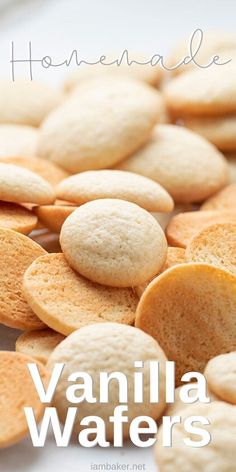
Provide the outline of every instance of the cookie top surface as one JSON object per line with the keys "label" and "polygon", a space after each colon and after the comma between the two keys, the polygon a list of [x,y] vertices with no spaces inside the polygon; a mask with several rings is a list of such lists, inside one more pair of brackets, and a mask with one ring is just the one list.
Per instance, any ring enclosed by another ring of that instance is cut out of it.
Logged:
{"label": "cookie top surface", "polygon": [[21,233],[26,234],[30,233],[36,226],[38,220],[36,215],[32,212],[21,206],[17,204],[5,202],[0,202],[0,227],[8,228],[17,231]]}
{"label": "cookie top surface", "polygon": [[100,323],[106,321],[113,321],[121,323],[130,324],[134,322],[136,308],[138,300],[132,289],[126,288],[115,288],[107,287],[91,282],[77,273],[68,266],[63,254],[49,254],[39,258],[25,271],[23,286],[24,294],[30,306],[47,325],[59,332],[66,335],[85,325],[93,323]]}
{"label": "cookie top surface", "polygon": [[208,226],[219,223],[236,223],[236,211],[230,210],[211,210],[213,211],[196,211],[190,212],[180,213],[173,217],[169,223],[166,229],[166,234],[168,242],[170,245],[186,248],[191,240],[198,232],[202,230]]}
{"label": "cookie top surface", "polygon": [[14,82],[7,80],[0,80],[0,87],[1,92],[0,97],[0,123],[9,123],[34,126],[39,126],[41,122],[49,112],[59,104],[62,98],[62,96],[60,92],[44,83],[35,80],[31,81],[18,79]]}
{"label": "cookie top surface", "polygon": [[223,187],[228,182],[228,170],[226,161],[223,156],[216,148],[203,138],[195,133],[180,126],[163,124],[163,125],[158,124],[155,128],[149,141],[139,150],[118,165],[117,168],[140,174],[153,179],[165,188],[170,194],[176,202],[194,202],[203,200]]}
{"label": "cookie top surface", "polygon": [[4,124],[0,124],[0,157],[4,158],[14,156],[20,156],[31,157],[36,155],[37,142],[38,138],[38,130],[35,128],[30,126],[24,125]]}
{"label": "cookie top surface", "polygon": [[[100,372],[120,372],[125,375],[128,381],[129,396],[128,401],[128,423],[124,424],[124,437],[128,436],[130,422],[136,416],[145,414],[157,419],[163,410],[165,405],[163,395],[165,387],[165,368],[166,356],[155,340],[143,332],[133,327],[116,323],[103,323],[95,324],[81,328],[66,338],[52,353],[46,366],[51,371],[57,361],[66,363],[58,384],[54,398],[54,402],[61,420],[64,421],[69,404],[66,399],[65,392],[68,385],[67,377],[77,370],[79,365],[81,370],[93,376],[93,391],[98,400],[96,404],[96,415],[100,416],[106,423],[106,434],[109,439],[113,434],[113,426],[107,420],[119,403],[117,382],[111,382],[109,386],[109,403],[99,403],[99,383]],[[150,403],[149,368],[149,361],[160,361],[160,403]],[[144,377],[144,401],[140,403],[134,403],[134,362],[138,360],[144,363],[142,370]],[[80,424],[81,418],[94,413],[94,405],[83,400],[80,405],[74,426],[74,432],[78,432],[82,428]]]}
{"label": "cookie top surface", "polygon": [[0,303],[0,322],[11,327],[24,330],[38,329],[45,326],[38,317],[33,312],[27,303],[22,293],[22,285],[24,272],[37,257],[45,254],[44,249],[29,238],[10,229],[0,228],[0,254],[1,258],[0,275],[1,290]]}
{"label": "cookie top surface", "polygon": [[211,434],[211,441],[207,446],[201,447],[190,447],[184,443],[184,439],[190,439],[195,442],[199,441],[199,436],[187,432],[184,427],[184,420],[179,424],[174,425],[173,432],[172,447],[162,447],[162,437],[163,431],[161,427],[155,449],[156,460],[161,472],[173,472],[173,470],[181,470],[181,472],[199,472],[199,470],[209,471],[234,472],[235,468],[235,446],[236,424],[236,407],[219,401],[215,401],[210,404],[194,404],[179,412],[180,416],[185,419],[194,416],[202,416],[208,419],[210,426],[203,426],[202,423],[193,423],[194,427],[199,427],[207,431]]}
{"label": "cookie top surface", "polygon": [[[0,376],[1,380],[0,393],[0,408],[1,412],[0,419],[0,448],[4,448],[14,444],[29,434],[28,427],[24,411],[24,407],[32,407],[33,409],[36,421],[39,422],[43,414],[44,409],[44,405],[41,403],[29,371],[27,367],[27,363],[37,362],[33,358],[20,353],[5,351],[0,351]],[[49,375],[45,368],[41,363],[37,363],[44,386],[45,388],[49,380]]]}
{"label": "cookie top surface", "polygon": [[236,182],[226,187],[211,197],[206,201],[205,201],[201,207],[201,210],[236,210]]}
{"label": "cookie top surface", "polygon": [[102,199],[87,203],[76,210],[67,218],[61,229],[60,240],[62,250],[69,264],[80,273],[94,282],[116,287],[125,287],[137,285],[149,279],[159,271],[165,262],[167,253],[167,244],[163,231],[157,222],[147,211],[132,203],[116,199]]}
{"label": "cookie top surface", "polygon": [[82,92],[75,94],[59,108],[51,113],[44,122],[40,131],[38,150],[39,156],[55,162],[68,171],[73,173],[104,168],[113,166],[140,147],[148,138],[152,129],[162,112],[163,104],[163,99],[160,93],[142,82],[126,79],[100,82],[95,81],[88,87],[82,87]]}
{"label": "cookie top surface", "polygon": [[236,352],[228,352],[230,353],[223,354],[213,358],[209,361],[205,369],[204,374],[209,386],[215,394],[219,396],[222,400],[236,405]]}
{"label": "cookie top surface", "polygon": [[41,177],[33,172],[29,170],[12,164],[0,163],[0,200],[11,202],[44,204],[49,204],[55,202],[55,195],[53,189],[50,184]]}
{"label": "cookie top surface", "polygon": [[205,228],[193,237],[186,249],[186,260],[192,262],[205,262],[216,266],[226,270],[236,275],[236,223],[231,223],[217,224],[209,226]]}
{"label": "cookie top surface", "polygon": [[89,171],[77,174],[69,177],[58,185],[56,189],[56,193],[59,198],[80,204],[83,204],[93,200],[104,198],[116,198],[126,200],[135,203],[149,211],[153,211],[168,212],[173,210],[174,203],[172,199],[165,189],[151,179],[129,172],[114,170],[99,170],[97,171]]}
{"label": "cookie top surface", "polygon": [[24,332],[18,337],[16,341],[16,351],[21,353],[32,357],[40,362],[44,364],[47,362],[50,355],[58,344],[63,340],[64,340],[64,336],[48,328],[46,329]]}
{"label": "cookie top surface", "polygon": [[236,327],[235,323],[236,303],[236,277],[228,272],[207,264],[194,263],[176,265],[169,269],[152,281],[142,295],[137,308],[135,325],[149,334],[157,340],[169,359],[176,362],[176,376],[178,385],[183,374],[190,371],[203,372],[205,366],[209,359],[217,355],[228,351],[235,350],[236,344]]}

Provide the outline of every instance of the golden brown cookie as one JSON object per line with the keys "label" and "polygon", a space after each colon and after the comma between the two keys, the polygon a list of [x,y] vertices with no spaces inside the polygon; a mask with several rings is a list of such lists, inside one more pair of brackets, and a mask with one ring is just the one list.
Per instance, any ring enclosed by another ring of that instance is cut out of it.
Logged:
{"label": "golden brown cookie", "polygon": [[192,212],[180,213],[172,218],[166,229],[166,234],[169,245],[186,248],[192,238],[200,231],[206,227],[218,223],[236,223],[236,211],[231,210],[221,210],[217,211],[211,210],[213,211],[196,211]]}
{"label": "golden brown cookie", "polygon": [[22,284],[24,272],[36,258],[47,253],[39,245],[26,236],[9,229],[0,228],[0,257],[1,261],[0,268],[0,283],[1,287],[0,302],[0,322],[11,327],[24,330],[31,330],[43,328],[44,324],[33,312],[27,303],[22,293]]}
{"label": "golden brown cookie", "polygon": [[47,362],[50,355],[58,344],[64,339],[64,336],[59,333],[48,328],[47,329],[32,331],[25,332],[18,337],[16,341],[16,351],[29,356],[44,364]]}
{"label": "golden brown cookie", "polygon": [[232,211],[236,210],[236,183],[233,183],[214,195],[202,204],[201,209],[202,210],[208,210],[206,211],[213,210],[232,210]]}
{"label": "golden brown cookie", "polygon": [[224,154],[227,159],[228,165],[229,166],[230,178],[230,183],[236,183],[236,153],[234,152],[228,152]]}
{"label": "golden brown cookie", "polygon": [[19,205],[13,203],[1,202],[0,200],[0,227],[8,228],[17,231],[21,233],[26,234],[30,233],[36,227],[37,223],[37,217],[34,213]]}
{"label": "golden brown cookie", "polygon": [[225,352],[236,350],[236,326],[235,322],[236,310],[236,277],[226,271],[207,264],[194,263],[176,265],[169,269],[152,281],[142,295],[137,308],[135,326],[145,331],[156,339],[166,354],[168,359],[176,362],[176,383],[180,384],[181,376],[185,373],[191,371],[203,372],[206,364],[210,358]]}
{"label": "golden brown cookie", "polygon": [[[32,407],[37,424],[43,415],[45,405],[41,403],[33,381],[26,363],[36,362],[33,358],[20,353],[5,351],[0,351],[0,409],[1,413],[0,418],[0,448],[8,447],[16,443],[29,434],[29,432],[24,410],[24,407]],[[49,373],[42,364],[37,362],[40,375],[45,388],[46,388],[49,381]]]}
{"label": "golden brown cookie", "polygon": [[63,224],[67,218],[77,207],[72,205],[68,206],[64,205],[45,205],[34,208],[34,211],[42,225],[47,228],[51,231],[55,233],[60,233]]}
{"label": "golden brown cookie", "polygon": [[50,254],[39,258],[25,271],[23,286],[24,294],[29,304],[34,311],[51,328],[65,335],[67,335],[79,328],[88,324],[110,321],[128,324],[133,324],[135,316],[135,311],[138,300],[132,289],[126,288],[125,289],[106,287],[92,282],[73,271],[68,265],[62,254]]}
{"label": "golden brown cookie", "polygon": [[61,249],[59,241],[59,235],[57,234],[52,233],[48,231],[42,230],[44,231],[37,234],[33,234],[31,237],[34,241],[45,249],[46,252],[51,253],[55,253],[62,252]]}
{"label": "golden brown cookie", "polygon": [[205,228],[194,236],[187,247],[186,252],[186,260],[190,262],[203,262],[214,265],[220,268],[227,270],[235,275],[236,275],[236,222],[234,223],[215,224]]}
{"label": "golden brown cookie", "polygon": [[210,388],[220,399],[233,404],[236,404],[236,351],[223,354],[218,356],[210,359],[205,369],[204,374]]}

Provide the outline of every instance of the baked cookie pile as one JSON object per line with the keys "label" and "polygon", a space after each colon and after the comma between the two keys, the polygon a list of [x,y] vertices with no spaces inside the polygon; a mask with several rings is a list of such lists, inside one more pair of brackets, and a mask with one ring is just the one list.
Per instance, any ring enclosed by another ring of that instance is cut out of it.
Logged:
{"label": "baked cookie pile", "polygon": [[[235,461],[236,407],[236,183],[231,182],[229,162],[221,151],[236,150],[234,127],[236,70],[234,62],[218,69],[192,70],[188,67],[161,87],[160,82],[164,72],[150,66],[124,67],[120,69],[95,67],[90,73],[77,71],[68,78],[62,93],[37,83],[29,85],[21,81],[2,85],[4,92],[0,101],[0,322],[8,327],[23,330],[16,342],[16,352],[0,352],[1,387],[0,392],[0,442],[0,448],[12,445],[27,434],[27,426],[23,411],[23,406],[34,406],[38,422],[44,413],[27,370],[27,362],[37,362],[46,385],[56,362],[62,362],[66,364],[53,398],[60,420],[64,423],[69,403],[64,399],[68,375],[79,369],[92,375],[97,391],[100,372],[122,371],[126,376],[133,393],[132,368],[135,361],[144,362],[144,376],[148,374],[150,361],[160,361],[161,375],[159,404],[149,403],[150,387],[146,380],[143,403],[137,404],[129,398],[129,419],[122,432],[127,439],[131,421],[138,415],[148,415],[156,421],[167,415],[201,415],[211,418],[212,444],[196,451],[185,446],[181,440],[186,431],[176,424],[172,448],[163,448],[157,440],[156,456],[160,472],[185,471],[198,472],[201,463],[208,472],[213,462],[221,472],[233,472]],[[205,373],[212,404],[184,405],[179,397],[182,375],[189,371]],[[167,359],[176,362],[176,401],[172,406],[165,404],[165,364]],[[108,418],[119,403],[116,389],[113,384],[110,404],[96,403],[96,413],[107,423],[107,439],[113,440]],[[93,412],[94,406],[83,400],[74,427],[74,433],[81,431],[81,419]],[[235,41],[223,37],[216,44],[223,51],[234,51]],[[170,120],[173,116],[183,121],[181,126]],[[227,444],[222,432],[226,427],[228,435]],[[14,382],[14,393],[7,385]],[[7,99],[11,107],[2,106]],[[23,105],[22,96],[28,96]],[[210,50],[214,52],[213,41]]]}

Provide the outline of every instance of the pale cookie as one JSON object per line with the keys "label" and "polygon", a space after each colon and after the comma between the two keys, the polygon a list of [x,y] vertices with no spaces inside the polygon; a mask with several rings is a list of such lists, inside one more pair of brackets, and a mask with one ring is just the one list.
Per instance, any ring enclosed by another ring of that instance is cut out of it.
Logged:
{"label": "pale cookie", "polygon": [[164,95],[170,111],[176,115],[183,116],[189,115],[192,116],[217,116],[236,112],[236,66],[235,60],[228,64],[218,68],[212,67],[205,69],[196,69],[185,73],[171,80],[166,86],[164,90]]}
{"label": "pale cookie", "polygon": [[182,375],[189,371],[203,372],[205,366],[209,359],[219,354],[234,350],[236,346],[236,326],[235,322],[236,310],[236,277],[228,272],[207,264],[194,263],[176,265],[169,269],[151,282],[141,297],[137,308],[135,325],[149,334],[157,340],[169,359],[176,362],[176,381],[178,387]]}
{"label": "pale cookie", "polygon": [[[61,421],[65,421],[68,407],[72,405],[67,401],[65,393],[68,386],[67,377],[79,369],[91,375],[93,380],[93,395],[98,399],[96,403],[96,415],[105,420],[106,430],[106,439],[112,441],[113,437],[113,425],[108,418],[113,415],[115,409],[119,404],[119,390],[117,381],[109,383],[109,403],[103,403],[99,401],[99,380],[100,372],[105,372],[109,375],[114,372],[120,372],[126,377],[128,385],[128,411],[124,413],[128,418],[128,422],[123,424],[123,438],[128,437],[130,423],[136,416],[146,415],[158,420],[165,407],[165,368],[166,358],[164,353],[156,341],[145,333],[133,327],[116,323],[104,323],[84,327],[73,333],[58,346],[50,356],[47,366],[51,372],[56,362],[65,362],[65,366],[58,383],[53,401]],[[159,361],[160,372],[159,403],[150,403],[150,376],[149,371],[150,361]],[[143,402],[139,403],[134,402],[134,375],[135,369],[134,362],[138,360],[143,362],[142,372],[144,377]],[[80,424],[83,417],[95,414],[94,405],[84,400],[79,406],[74,425],[73,432],[78,434],[84,427]]]}
{"label": "pale cookie", "polygon": [[193,237],[202,230],[207,227],[217,223],[221,224],[226,223],[236,223],[236,211],[231,210],[221,210],[217,211],[211,210],[213,211],[197,211],[182,213],[180,213],[172,218],[166,229],[166,236],[169,244],[173,246],[181,247],[186,248],[190,242]]}
{"label": "pale cookie", "polygon": [[34,80],[33,81],[17,79],[15,82],[8,80],[0,80],[0,123],[11,123],[34,126],[39,126],[42,121],[52,109],[58,106],[62,98],[61,93],[54,88],[49,87],[48,85]]}
{"label": "pale cookie", "polygon": [[146,142],[163,109],[163,99],[160,93],[142,82],[126,79],[107,81],[97,84],[95,80],[92,86],[83,89],[83,93],[74,94],[72,98],[56,110],[50,114],[43,124],[40,133],[38,151],[39,155],[56,163],[68,171],[73,173],[110,167],[116,164],[133,152]]}
{"label": "pale cookie", "polygon": [[24,277],[23,286],[24,294],[29,304],[34,311],[48,326],[61,333],[67,335],[79,328],[85,325],[93,323],[100,323],[106,321],[110,321],[128,324],[134,324],[135,312],[138,300],[132,289],[126,288],[115,288],[107,287],[97,284],[91,282],[75,272],[70,268],[62,254],[51,254],[38,258],[26,271]]}
{"label": "pale cookie", "polygon": [[2,123],[0,126],[0,157],[4,158],[14,156],[20,156],[31,157],[36,155],[37,142],[38,138],[38,131],[36,128],[24,125],[15,125],[11,124],[7,125]]}
{"label": "pale cookie", "polygon": [[[165,263],[161,270],[156,276],[162,273],[166,270],[178,264],[185,263],[186,261],[185,255],[185,251],[183,248],[173,247],[168,247],[167,258]],[[140,298],[142,294],[148,285],[151,281],[151,280],[143,284],[139,285],[135,287],[135,291]]]}
{"label": "pale cookie", "polygon": [[8,228],[21,233],[26,234],[30,233],[36,227],[37,223],[37,217],[34,213],[19,205],[13,203],[1,202],[0,200],[0,227]]}
{"label": "pale cookie", "polygon": [[202,210],[208,210],[206,211],[213,210],[236,210],[236,182],[226,187],[219,192],[214,195],[202,204],[201,209]]}
{"label": "pale cookie", "polygon": [[11,202],[22,203],[49,204],[53,203],[55,200],[55,195],[53,189],[49,183],[40,176],[29,170],[12,164],[0,163],[0,200]]}
{"label": "pale cookie", "polygon": [[70,175],[64,170],[55,164],[47,160],[41,159],[34,157],[27,157],[15,156],[17,157],[0,158],[0,162],[17,165],[17,166],[25,168],[37,174],[47,181],[53,186],[55,186],[60,182],[66,178]]}
{"label": "pale cookie", "polygon": [[[0,376],[1,380],[0,389],[0,448],[8,447],[16,443],[29,434],[29,431],[24,410],[24,407],[32,407],[36,422],[38,423],[43,415],[45,405],[40,400],[33,381],[27,366],[27,363],[37,362],[33,358],[20,353],[5,351],[0,351]],[[37,363],[41,378],[45,389],[49,381],[49,373],[41,363]]]}
{"label": "pale cookie", "polygon": [[90,201],[105,198],[114,198],[121,199],[135,203],[140,206],[149,211],[156,212],[168,212],[173,210],[174,204],[172,199],[165,189],[151,179],[138,175],[133,173],[115,170],[99,170],[97,171],[89,171],[77,174],[69,177],[58,185],[56,189],[57,197],[66,200],[76,203],[81,205]]}
{"label": "pale cookie", "polygon": [[58,344],[63,340],[64,340],[64,336],[59,333],[48,328],[43,330],[31,331],[25,332],[18,337],[16,341],[16,351],[29,356],[44,364],[46,364],[50,355]]}
{"label": "pale cookie", "polygon": [[151,138],[147,144],[127,159],[120,164],[117,168],[140,174],[150,178],[154,180],[163,186],[177,202],[194,202],[203,200],[213,194],[218,190],[225,186],[228,180],[228,172],[227,163],[223,155],[212,145],[200,136],[182,127],[173,125],[157,125],[154,130]]}
{"label": "pale cookie", "polygon": [[215,224],[205,228],[194,236],[187,247],[186,252],[186,260],[190,262],[205,262],[216,266],[223,269],[227,270],[236,276],[236,222],[234,223]]}
{"label": "pale cookie", "polygon": [[207,118],[205,117],[188,117],[184,118],[183,122],[186,127],[199,134],[208,140],[212,143],[219,149],[222,151],[231,151],[236,150],[236,115],[230,115],[228,116]]}
{"label": "pale cookie", "polygon": [[[184,384],[183,384],[175,389],[175,399],[174,403],[171,403],[167,404],[167,407],[164,413],[166,417],[167,416],[174,416],[179,415],[180,411],[182,412],[185,408],[188,408],[190,404],[195,405],[195,404],[199,405],[203,404],[198,400],[196,400],[198,394],[199,390],[196,383],[192,382],[194,383]],[[189,398],[193,398],[196,399],[190,403],[184,403],[180,397],[180,392],[183,386],[183,385],[189,388],[188,393]],[[207,395],[210,400],[210,402],[216,401],[220,401],[220,398],[214,393],[210,390],[208,385],[207,391]]]}
{"label": "pale cookie", "polygon": [[0,256],[1,260],[0,271],[0,284],[1,288],[0,299],[0,322],[11,327],[24,330],[39,329],[45,326],[42,322],[33,312],[27,303],[22,293],[22,285],[24,272],[36,258],[45,254],[45,250],[29,238],[19,233],[8,229],[0,228]]}
{"label": "pale cookie", "polygon": [[236,404],[236,352],[229,352],[229,353],[220,355],[210,360],[207,365],[205,369],[204,374],[209,385],[213,392],[223,400],[232,404]]}
{"label": "pale cookie", "polygon": [[38,207],[34,208],[34,211],[42,225],[49,229],[51,231],[55,233],[60,233],[62,225],[70,214],[74,212],[77,207],[72,205],[68,206],[64,205],[43,205]]}
{"label": "pale cookie", "polygon": [[[163,428],[160,429],[155,447],[155,455],[157,464],[161,472],[174,472],[178,471],[185,472],[198,472],[202,470],[205,472],[235,472],[235,447],[236,425],[236,407],[220,401],[215,401],[210,404],[200,404],[192,405],[179,412],[182,419],[181,424],[175,424],[172,429],[172,447],[163,447],[162,443],[163,439]],[[184,420],[188,418],[198,416],[208,419],[210,425],[204,425],[200,422],[193,421],[192,427],[210,432],[210,443],[203,447],[192,447],[183,441],[191,441],[196,445],[202,438],[202,434],[200,431],[196,434],[187,431],[184,427]]]}
{"label": "pale cookie", "polygon": [[61,252],[61,249],[59,241],[59,235],[57,234],[52,233],[46,230],[41,233],[32,235],[32,239],[43,248],[46,252],[51,253],[56,253]]}
{"label": "pale cookie", "polygon": [[150,279],[161,269],[165,262],[167,254],[167,245],[164,233],[158,223],[147,211],[132,203],[116,199],[101,199],[82,205],[69,216],[61,228],[60,243],[64,254],[70,266],[92,281],[101,284],[116,287],[129,287],[137,285]]}

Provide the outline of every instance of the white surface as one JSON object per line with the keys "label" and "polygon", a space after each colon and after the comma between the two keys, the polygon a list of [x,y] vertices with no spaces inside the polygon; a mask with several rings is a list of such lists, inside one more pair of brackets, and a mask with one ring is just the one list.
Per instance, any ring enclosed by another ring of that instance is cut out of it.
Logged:
{"label": "white surface", "polygon": [[[152,55],[156,53],[166,54],[178,37],[188,37],[195,28],[235,31],[236,5],[234,0],[119,0],[21,0],[9,1],[9,10],[5,6],[8,1],[0,2],[0,74],[10,79],[10,43],[14,40],[16,53],[21,59],[27,55],[28,42],[32,40],[33,54],[38,57],[49,55],[59,62],[65,60],[74,49],[78,49],[82,58],[93,59],[110,51],[121,51],[125,49],[132,51],[142,51]],[[0,453],[0,472],[61,472],[65,470],[72,472],[86,472],[91,470],[91,463],[109,463],[130,464],[131,471],[133,463],[144,464],[147,472],[156,471],[151,451],[127,446],[121,450],[111,449],[107,450],[99,449],[85,450],[74,444],[66,449],[56,448],[51,436],[44,450],[32,448],[29,438],[19,444]],[[40,78],[53,83],[59,83],[67,71],[66,68],[46,70],[35,66],[34,79]],[[0,328],[0,349],[13,349],[17,332],[6,328]],[[27,78],[28,70],[25,66],[17,68],[17,74],[24,74]]]}

